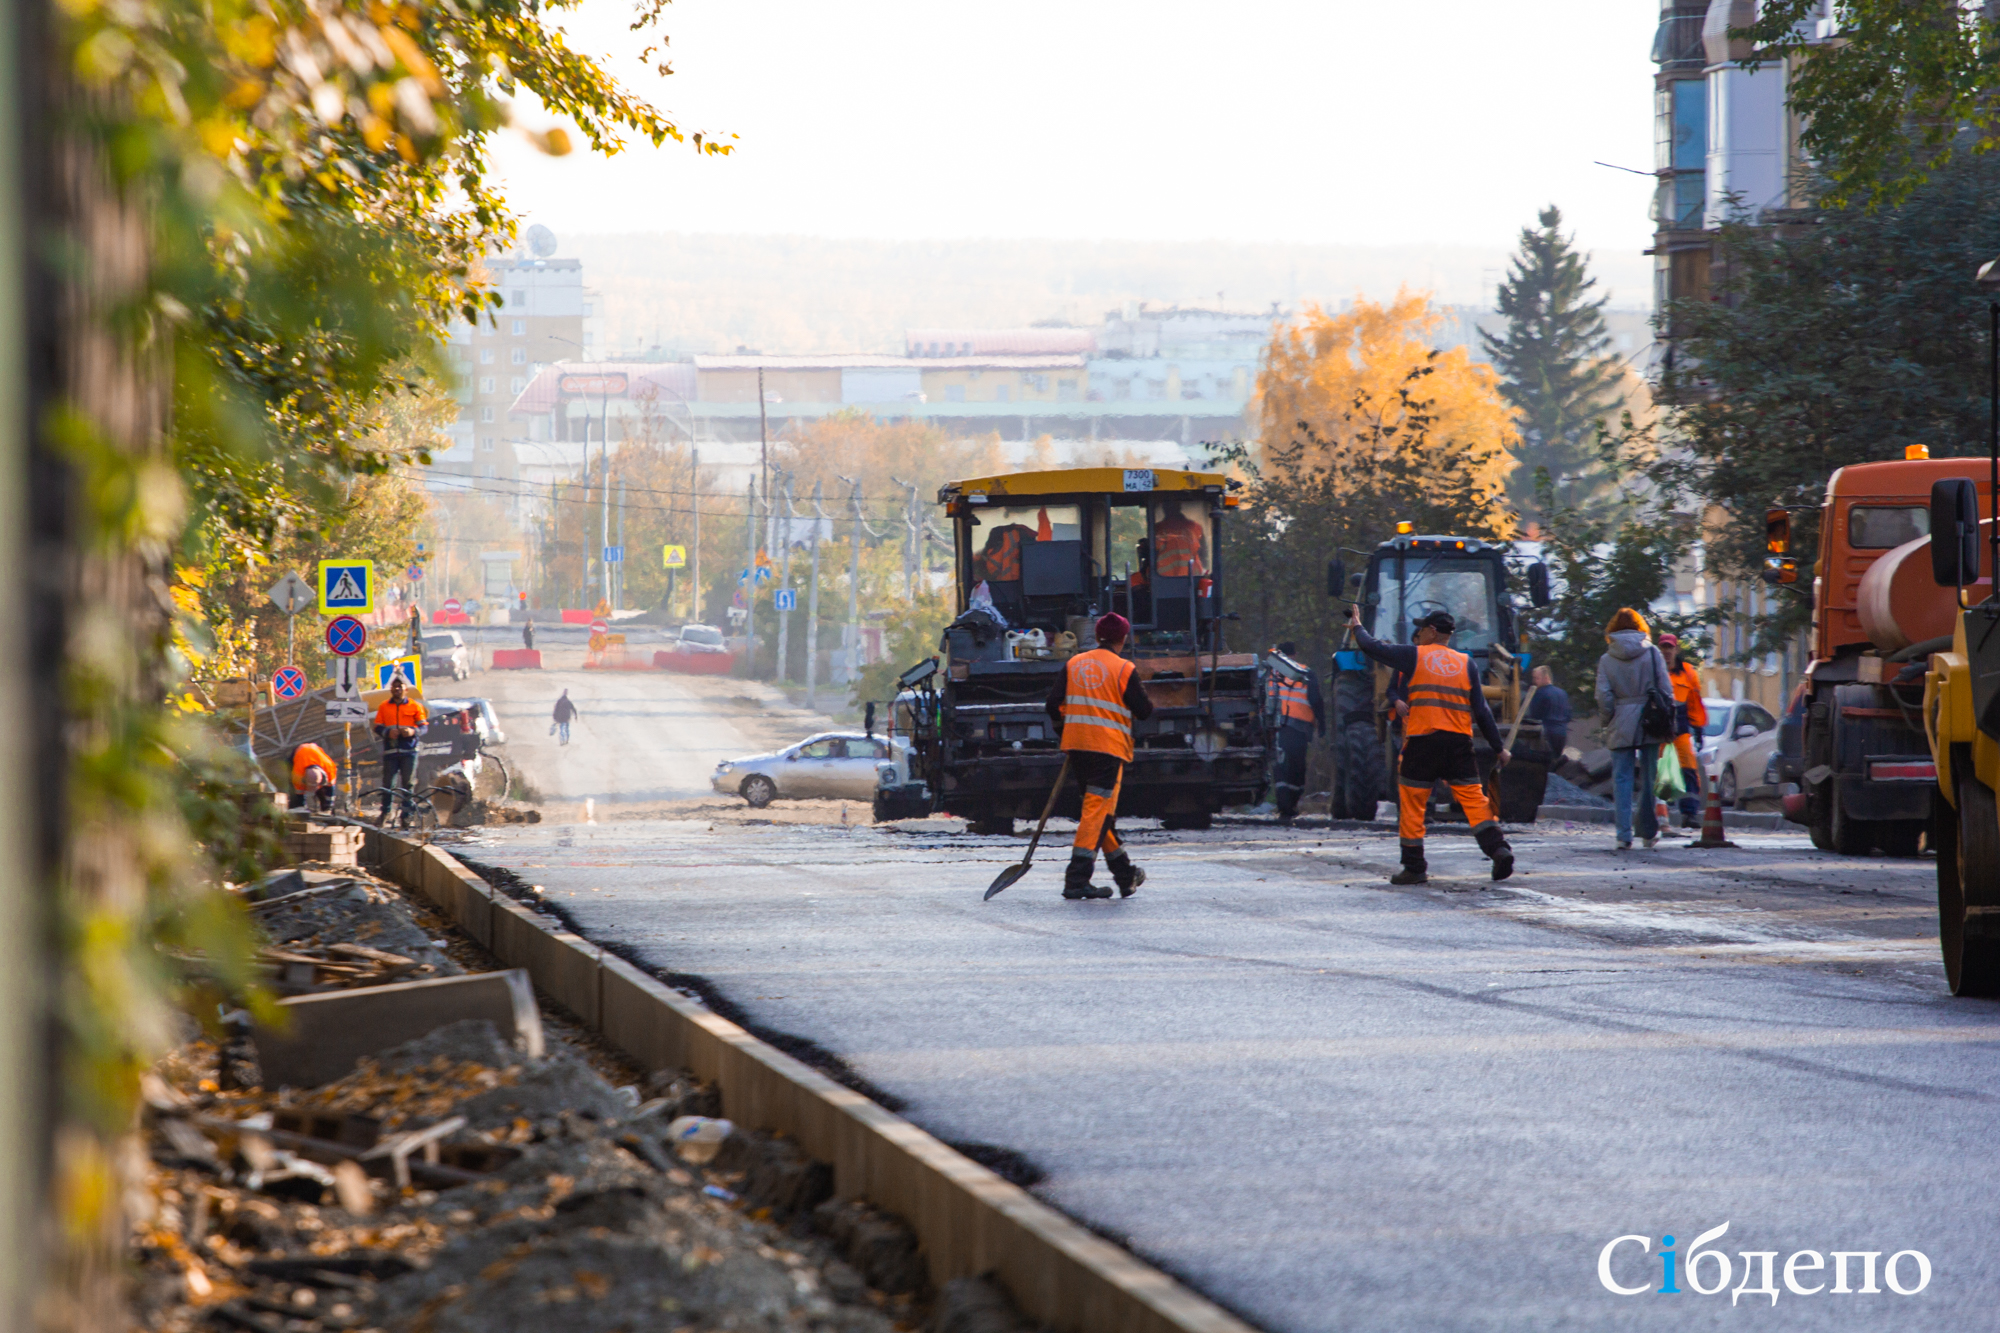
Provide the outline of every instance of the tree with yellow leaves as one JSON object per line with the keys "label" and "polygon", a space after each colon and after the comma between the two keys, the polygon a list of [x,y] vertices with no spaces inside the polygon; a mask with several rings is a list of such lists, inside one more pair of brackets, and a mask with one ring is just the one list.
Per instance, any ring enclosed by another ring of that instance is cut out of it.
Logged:
{"label": "tree with yellow leaves", "polygon": [[[1504,496],[1517,434],[1492,369],[1469,362],[1463,347],[1439,353],[1424,341],[1439,321],[1425,297],[1404,293],[1385,305],[1362,301],[1335,315],[1311,305],[1295,324],[1276,330],[1258,383],[1256,440],[1214,449],[1215,460],[1237,472],[1244,483],[1239,510],[1224,527],[1225,598],[1240,618],[1245,647],[1261,648],[1285,639],[1300,643],[1306,661],[1323,662],[1338,638],[1337,603],[1327,596],[1322,570],[1340,548],[1368,552],[1406,519],[1423,532],[1505,538],[1515,522]],[[1322,758],[1308,771],[1309,784],[1326,775]]]}
{"label": "tree with yellow leaves", "polygon": [[[1425,295],[1402,292],[1386,305],[1358,299],[1350,309],[1336,314],[1310,304],[1299,322],[1275,332],[1257,388],[1260,460],[1266,469],[1330,474],[1332,479],[1366,484],[1387,461],[1400,460],[1415,473],[1474,487],[1485,498],[1476,507],[1478,525],[1504,537],[1511,521],[1499,500],[1520,438],[1492,367],[1471,363],[1463,346],[1438,353],[1425,340],[1442,320]],[[1297,459],[1283,461],[1296,446]]]}

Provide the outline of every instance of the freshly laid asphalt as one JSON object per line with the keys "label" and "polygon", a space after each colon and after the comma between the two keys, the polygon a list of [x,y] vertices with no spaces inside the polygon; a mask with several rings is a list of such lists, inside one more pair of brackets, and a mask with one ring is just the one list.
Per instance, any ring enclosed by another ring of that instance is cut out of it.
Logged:
{"label": "freshly laid asphalt", "polygon": [[[1787,836],[1737,834],[1738,851],[1612,852],[1607,829],[1541,829],[1517,838],[1523,873],[1494,887],[1468,838],[1433,838],[1433,884],[1394,890],[1394,834],[1234,827],[1193,834],[1137,830],[1130,840],[1152,879],[1131,901],[1068,903],[1058,897],[1067,832],[1057,832],[1025,881],[989,903],[980,892],[1024,842],[941,831],[615,820],[490,830],[462,850],[544,886],[590,937],[629,946],[654,967],[702,978],[759,1025],[813,1040],[905,1105],[903,1114],[945,1139],[1015,1149],[1046,1174],[1035,1191],[1268,1330],[1508,1330],[1663,1328],[1901,1329],[1990,1327],[2000,1284],[2000,1202],[1985,1163],[2000,1104],[2000,1004],[1950,998],[1935,956],[1931,862],[1833,858]],[[1682,1264],[1679,1294],[1612,1295],[1598,1281],[1599,1250],[1619,1235],[1648,1235],[1654,1257],[1626,1244],[1612,1273],[1622,1284],[1659,1286],[1661,1236],[1686,1243],[1722,1223],[1735,1288],[1752,1252],[1776,1251],[1778,1298],[1695,1294]],[[1791,1294],[1781,1276],[1790,1253],[1923,1251],[1934,1274],[1921,1294]]]}

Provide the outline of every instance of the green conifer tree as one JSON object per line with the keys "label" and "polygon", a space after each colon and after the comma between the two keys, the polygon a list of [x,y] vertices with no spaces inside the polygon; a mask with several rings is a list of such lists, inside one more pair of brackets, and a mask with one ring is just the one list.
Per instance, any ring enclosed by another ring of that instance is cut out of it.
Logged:
{"label": "green conifer tree", "polygon": [[1480,334],[1486,351],[1502,378],[1502,392],[1517,412],[1522,441],[1517,451],[1520,464],[1509,481],[1509,499],[1524,516],[1546,520],[1537,503],[1537,473],[1546,470],[1558,505],[1590,513],[1606,497],[1612,484],[1595,450],[1596,424],[1617,410],[1619,373],[1601,312],[1607,298],[1589,296],[1596,280],[1587,276],[1585,259],[1561,232],[1560,210],[1552,204],[1539,214],[1540,229],[1523,228],[1508,277],[1498,288],[1498,309],[1508,322],[1502,335]]}

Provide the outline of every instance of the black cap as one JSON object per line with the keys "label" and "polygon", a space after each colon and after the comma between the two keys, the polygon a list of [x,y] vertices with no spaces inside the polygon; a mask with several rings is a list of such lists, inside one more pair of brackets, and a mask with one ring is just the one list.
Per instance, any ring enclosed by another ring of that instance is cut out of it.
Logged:
{"label": "black cap", "polygon": [[1288,657],[1296,657],[1298,651],[1296,643],[1292,641],[1286,641],[1278,644],[1277,647],[1278,652]]}
{"label": "black cap", "polygon": [[1455,632],[1456,626],[1454,617],[1447,611],[1439,610],[1426,615],[1415,622],[1417,627],[1428,627],[1442,634],[1449,635]]}

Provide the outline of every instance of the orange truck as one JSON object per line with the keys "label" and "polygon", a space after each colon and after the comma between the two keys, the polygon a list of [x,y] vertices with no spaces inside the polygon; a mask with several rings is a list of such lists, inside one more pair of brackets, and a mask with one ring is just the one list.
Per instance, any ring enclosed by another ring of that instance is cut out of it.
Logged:
{"label": "orange truck", "polygon": [[[1846,466],[1832,473],[1820,513],[1817,560],[1811,571],[1813,658],[1787,719],[1774,765],[1777,779],[1799,783],[1800,791],[1784,798],[1785,817],[1807,826],[1816,847],[1854,856],[1878,850],[1893,856],[1914,856],[1930,823],[1937,778],[1923,719],[1925,675],[1931,654],[1950,648],[1958,609],[1955,593],[1933,581],[1929,545],[1931,487],[1937,481],[1962,477],[1973,482],[1988,522],[1993,509],[1986,458],[1930,459],[1915,445],[1904,460]],[[1798,583],[1801,570],[1791,550],[1790,512],[1776,508],[1767,513],[1767,582],[1782,586]],[[1983,543],[1980,580],[1964,589],[1968,601],[1978,601],[1991,592],[1991,563]]]}

